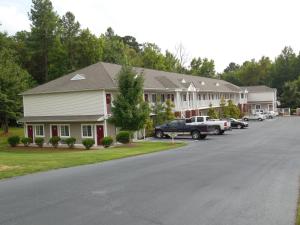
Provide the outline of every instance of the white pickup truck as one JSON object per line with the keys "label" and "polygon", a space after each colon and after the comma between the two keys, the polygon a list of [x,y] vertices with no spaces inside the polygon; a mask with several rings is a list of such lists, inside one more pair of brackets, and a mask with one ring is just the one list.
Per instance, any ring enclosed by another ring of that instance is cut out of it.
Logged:
{"label": "white pickup truck", "polygon": [[230,130],[231,130],[231,126],[230,121],[222,120],[212,119],[211,120],[209,116],[193,116],[193,117],[186,119],[186,124],[195,125],[201,124],[212,125],[215,127],[216,131],[215,133],[221,135],[222,133],[223,135],[225,131]]}

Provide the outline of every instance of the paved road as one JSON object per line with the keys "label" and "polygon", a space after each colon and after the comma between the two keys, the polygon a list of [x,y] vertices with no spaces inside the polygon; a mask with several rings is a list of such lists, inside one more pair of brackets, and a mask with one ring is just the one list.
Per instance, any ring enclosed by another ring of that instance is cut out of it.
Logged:
{"label": "paved road", "polygon": [[204,141],[194,141],[184,148],[98,164],[58,170],[25,176],[0,182],[0,224],[29,225],[158,225],[292,225],[294,220],[297,197],[299,187],[300,161],[300,118],[281,118],[273,121],[257,122],[250,123],[251,128],[247,130],[235,130],[223,136],[213,136]]}

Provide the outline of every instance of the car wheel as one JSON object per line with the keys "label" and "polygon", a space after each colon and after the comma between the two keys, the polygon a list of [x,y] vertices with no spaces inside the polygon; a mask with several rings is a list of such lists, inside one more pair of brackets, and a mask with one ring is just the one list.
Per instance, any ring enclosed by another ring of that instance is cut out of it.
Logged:
{"label": "car wheel", "polygon": [[262,121],[262,118],[257,119],[260,121]]}
{"label": "car wheel", "polygon": [[249,119],[248,118],[244,118],[244,121],[248,121]]}
{"label": "car wheel", "polygon": [[163,138],[163,136],[164,136],[162,131],[161,130],[157,130],[155,133],[155,137],[159,138]]}
{"label": "car wheel", "polygon": [[196,140],[200,138],[200,132],[198,131],[193,131],[192,133],[192,137],[195,141]]}
{"label": "car wheel", "polygon": [[208,135],[200,134],[200,139],[202,140],[206,138],[207,136]]}
{"label": "car wheel", "polygon": [[237,128],[240,129],[243,127],[239,124],[238,126],[237,124]]}

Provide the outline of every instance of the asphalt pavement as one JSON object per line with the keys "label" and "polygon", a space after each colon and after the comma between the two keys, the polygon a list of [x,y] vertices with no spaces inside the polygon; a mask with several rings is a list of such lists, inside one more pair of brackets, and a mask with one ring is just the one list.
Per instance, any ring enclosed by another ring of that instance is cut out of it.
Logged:
{"label": "asphalt pavement", "polygon": [[250,122],[249,129],[231,131],[221,136],[210,136],[204,141],[189,141],[188,145],[178,149],[101,163],[39,173],[0,181],[0,225],[7,225],[186,225],[293,225],[294,221],[299,187],[300,163],[300,118],[288,117],[260,122]]}

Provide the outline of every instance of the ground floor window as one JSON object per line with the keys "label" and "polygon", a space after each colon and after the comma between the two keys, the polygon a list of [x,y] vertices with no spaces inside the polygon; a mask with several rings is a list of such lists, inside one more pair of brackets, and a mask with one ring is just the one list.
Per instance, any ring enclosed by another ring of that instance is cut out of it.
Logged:
{"label": "ground floor window", "polygon": [[70,125],[61,125],[60,128],[60,136],[63,137],[70,137]]}
{"label": "ground floor window", "polygon": [[44,125],[36,125],[35,128],[35,136],[38,137],[44,137]]}
{"label": "ground floor window", "polygon": [[93,126],[91,125],[82,125],[82,137],[85,138],[92,138],[93,136]]}
{"label": "ground floor window", "polygon": [[261,109],[261,105],[255,105],[255,109]]}

